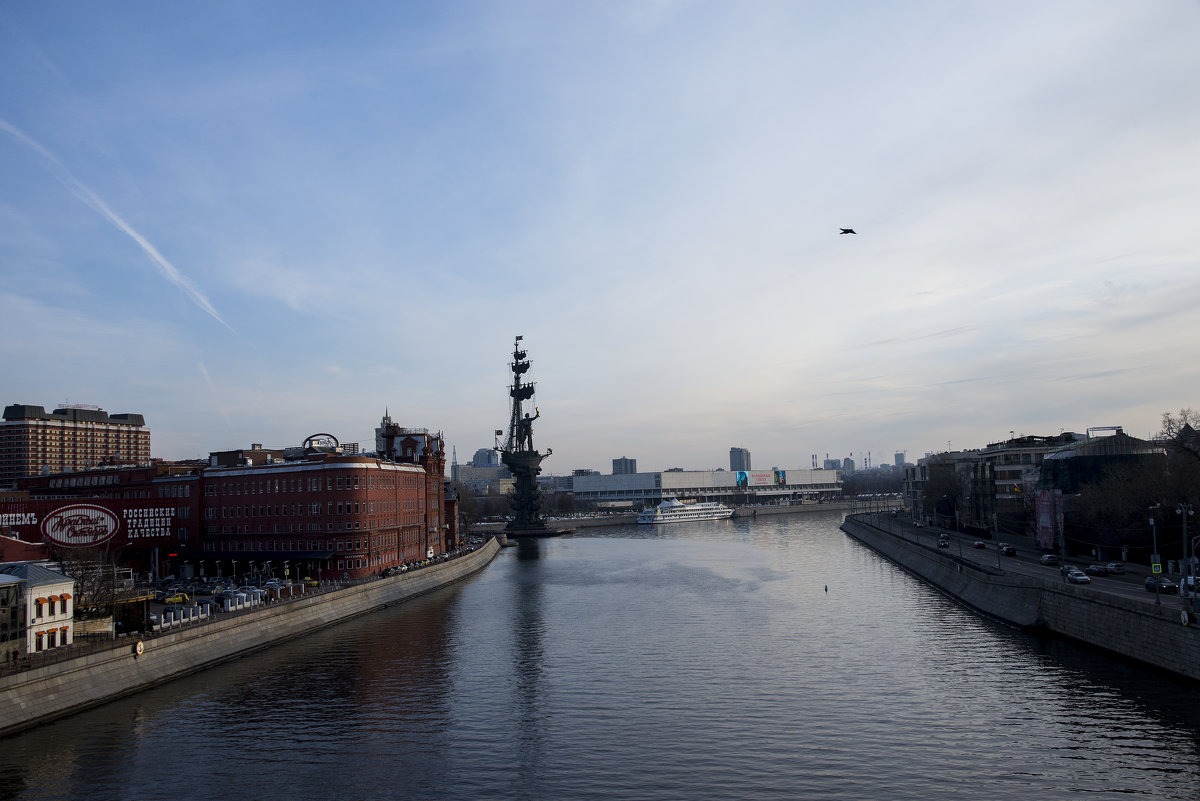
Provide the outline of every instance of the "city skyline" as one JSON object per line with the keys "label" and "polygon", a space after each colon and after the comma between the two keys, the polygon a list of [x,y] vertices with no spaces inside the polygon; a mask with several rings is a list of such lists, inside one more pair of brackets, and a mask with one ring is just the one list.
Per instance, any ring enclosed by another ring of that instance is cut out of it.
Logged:
{"label": "city skyline", "polygon": [[545,471],[603,470],[619,455],[637,459],[640,471],[727,468],[729,447],[746,447],[758,467],[809,468],[812,455],[890,465],[893,454],[980,447],[1010,437],[1116,425],[1143,439],[1158,431],[1161,413],[1197,405],[1200,318],[1199,218],[1200,110],[1194,103],[1200,9],[1185,3],[856,4],[841,10],[810,4],[635,3],[358,4],[332,12],[319,3],[213,3],[200,19],[190,7],[22,7],[0,10],[0,237],[7,404],[83,403],[146,416],[153,456],[178,460],[245,446],[292,446],[317,431],[367,445],[386,408],[399,425],[437,429],[463,454],[488,445],[506,421],[512,336],[524,335],[538,392],[537,444],[554,449]]}

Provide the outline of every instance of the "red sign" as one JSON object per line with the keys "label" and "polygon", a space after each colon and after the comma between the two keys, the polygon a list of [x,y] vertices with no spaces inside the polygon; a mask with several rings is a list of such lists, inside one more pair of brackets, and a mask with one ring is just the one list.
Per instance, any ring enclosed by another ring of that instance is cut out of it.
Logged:
{"label": "red sign", "polygon": [[88,547],[103,544],[115,536],[120,527],[120,520],[113,512],[105,508],[90,504],[74,504],[60,507],[43,518],[41,524],[42,537],[49,543],[67,547]]}

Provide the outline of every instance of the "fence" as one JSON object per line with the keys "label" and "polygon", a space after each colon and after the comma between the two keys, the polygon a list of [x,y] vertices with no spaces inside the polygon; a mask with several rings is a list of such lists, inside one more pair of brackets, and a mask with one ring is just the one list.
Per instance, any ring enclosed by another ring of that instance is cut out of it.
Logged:
{"label": "fence", "polygon": [[[218,615],[200,614],[183,616],[168,623],[161,623],[147,631],[125,633],[76,636],[72,644],[39,652],[25,653],[25,640],[14,640],[0,648],[0,675],[8,675],[38,668],[97,652],[132,648],[139,641],[150,641],[165,634],[172,633],[182,626],[198,626],[207,624],[217,619]],[[282,604],[380,580],[382,575],[353,580],[330,580],[311,590],[288,596],[275,597],[266,594],[256,603],[247,603],[240,608],[223,610],[219,613],[222,618],[244,614],[265,604]],[[19,659],[14,663],[10,655],[14,647],[21,649]],[[467,555],[467,550],[445,557],[451,559]],[[164,607],[164,619],[171,607]],[[189,606],[180,609],[195,609]]]}

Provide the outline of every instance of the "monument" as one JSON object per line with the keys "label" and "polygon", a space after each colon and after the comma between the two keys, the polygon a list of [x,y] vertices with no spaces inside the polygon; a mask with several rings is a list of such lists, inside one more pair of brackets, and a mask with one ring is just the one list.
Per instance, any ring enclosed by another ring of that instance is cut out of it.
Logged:
{"label": "monument", "polygon": [[[513,377],[509,389],[511,401],[511,415],[504,444],[497,443],[496,448],[499,452],[502,463],[508,468],[514,478],[514,489],[510,498],[514,516],[504,531],[510,537],[535,536],[554,536],[565,532],[549,529],[539,514],[541,502],[536,478],[541,471],[540,462],[553,453],[548,447],[544,455],[535,449],[533,439],[533,424],[540,416],[540,411],[535,405],[533,417],[526,411],[524,404],[530,401],[535,391],[535,385],[524,378],[531,364],[520,344],[523,337],[519,335],[515,338],[511,367]],[[497,439],[504,435],[504,431],[496,430]]]}

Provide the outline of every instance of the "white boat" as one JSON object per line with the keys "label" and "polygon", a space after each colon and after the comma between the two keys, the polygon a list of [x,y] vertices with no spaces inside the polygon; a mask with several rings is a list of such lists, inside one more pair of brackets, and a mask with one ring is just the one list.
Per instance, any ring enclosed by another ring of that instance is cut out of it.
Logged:
{"label": "white boat", "polygon": [[688,521],[726,519],[733,515],[732,509],[720,503],[712,502],[684,503],[674,498],[668,498],[656,507],[644,509],[637,517],[637,524],[653,524]]}

